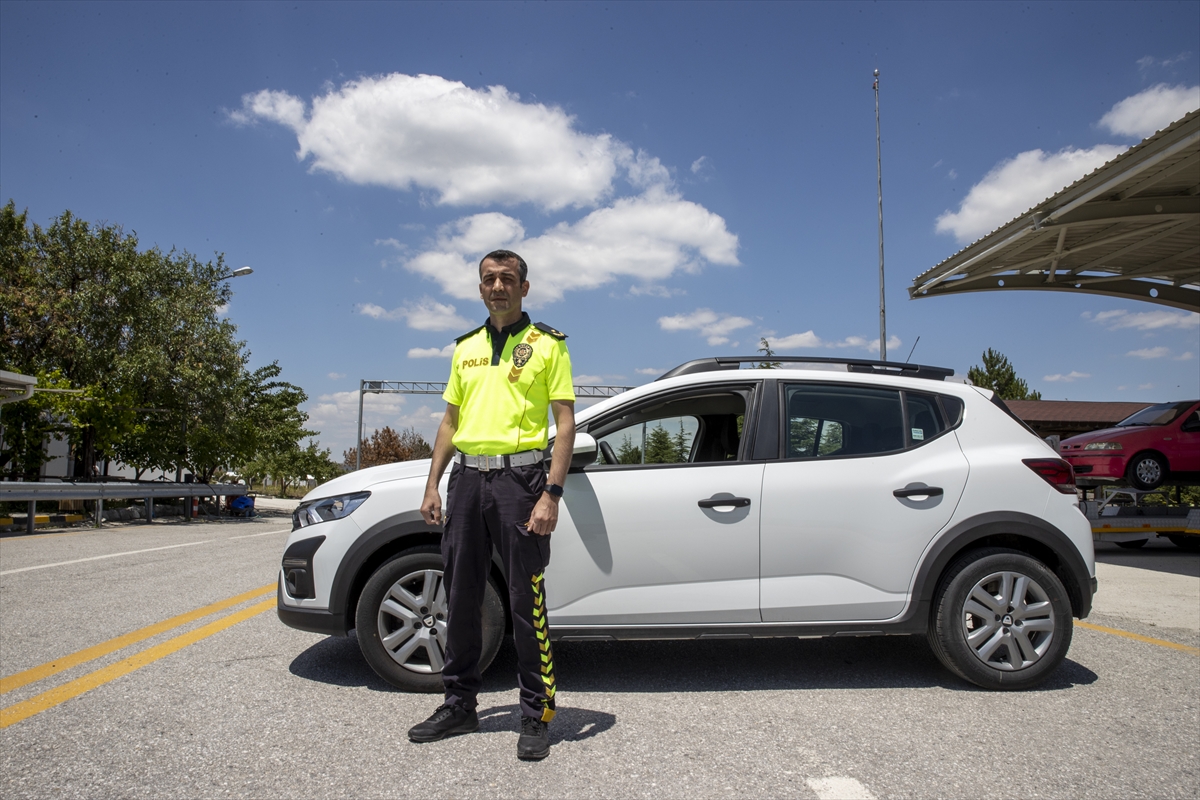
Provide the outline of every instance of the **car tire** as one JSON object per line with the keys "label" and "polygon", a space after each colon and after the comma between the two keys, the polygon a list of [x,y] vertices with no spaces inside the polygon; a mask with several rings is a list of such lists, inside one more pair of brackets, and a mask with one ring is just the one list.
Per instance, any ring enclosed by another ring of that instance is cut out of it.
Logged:
{"label": "car tire", "polygon": [[1175,546],[1187,552],[1200,552],[1200,535],[1190,534],[1169,534],[1168,537]]}
{"label": "car tire", "polygon": [[928,639],[934,653],[951,672],[983,688],[999,690],[1024,690],[1041,682],[1061,664],[1069,648],[1073,630],[1072,611],[1067,593],[1058,577],[1041,562],[1024,553],[998,548],[987,548],[968,553],[953,563],[944,574],[933,599]]}
{"label": "car tire", "polygon": [[1120,541],[1116,542],[1117,546],[1126,549],[1139,549],[1147,545],[1148,539],[1136,539],[1138,540]]}
{"label": "car tire", "polygon": [[[369,578],[360,596],[356,611],[356,633],[363,656],[375,672],[387,682],[405,691],[430,693],[443,691],[442,670],[446,629],[446,600],[443,585],[443,561],[438,547],[426,546],[405,551],[380,566]],[[483,639],[479,670],[486,670],[499,650],[506,626],[505,609],[494,581],[489,578],[481,611]]]}
{"label": "car tire", "polygon": [[1139,490],[1153,490],[1160,486],[1167,477],[1168,469],[1165,459],[1159,454],[1152,452],[1144,452],[1134,456],[1127,465],[1126,478],[1130,485]]}

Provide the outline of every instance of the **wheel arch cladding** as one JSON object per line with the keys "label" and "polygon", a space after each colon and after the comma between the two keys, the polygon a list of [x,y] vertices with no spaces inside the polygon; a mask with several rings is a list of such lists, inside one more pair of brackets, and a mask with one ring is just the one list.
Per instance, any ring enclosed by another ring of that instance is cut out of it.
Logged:
{"label": "wheel arch cladding", "polygon": [[967,519],[955,526],[936,542],[919,569],[915,584],[915,593],[921,604],[929,608],[948,567],[968,551],[988,547],[1000,547],[1026,553],[1044,563],[1062,582],[1070,599],[1073,615],[1081,619],[1090,613],[1092,598],[1090,575],[1076,548],[1064,533],[1044,520],[1017,512],[992,512]]}

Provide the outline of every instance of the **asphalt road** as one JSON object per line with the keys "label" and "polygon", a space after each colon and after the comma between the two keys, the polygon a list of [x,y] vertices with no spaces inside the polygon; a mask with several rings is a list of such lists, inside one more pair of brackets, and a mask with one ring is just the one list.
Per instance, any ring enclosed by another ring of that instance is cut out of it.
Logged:
{"label": "asphalt road", "polygon": [[551,727],[553,751],[543,763],[516,761],[515,652],[507,645],[486,677],[480,733],[429,745],[410,745],[404,732],[436,707],[437,696],[399,694],[372,674],[351,639],[328,638],[285,628],[274,615],[274,579],[289,521],[279,514],[243,522],[127,524],[0,540],[0,795],[14,797],[827,797],[1198,797],[1200,782],[1200,556],[1155,543],[1136,553],[1101,545],[1101,592],[1088,627],[1076,627],[1068,660],[1045,685],[1026,693],[985,693],[950,676],[919,638],[632,643],[561,643],[556,646],[560,714]]}

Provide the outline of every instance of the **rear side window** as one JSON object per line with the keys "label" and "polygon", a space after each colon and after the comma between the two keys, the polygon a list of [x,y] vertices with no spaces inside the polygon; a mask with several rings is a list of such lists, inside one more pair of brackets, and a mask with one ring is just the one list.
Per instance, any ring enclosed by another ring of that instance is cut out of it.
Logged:
{"label": "rear side window", "polygon": [[785,458],[822,458],[885,453],[901,450],[905,447],[904,418],[899,391],[866,387],[804,384],[785,386],[786,432]]}
{"label": "rear side window", "polygon": [[907,431],[911,445],[919,445],[926,440],[934,438],[945,429],[936,397],[929,395],[906,392]]}

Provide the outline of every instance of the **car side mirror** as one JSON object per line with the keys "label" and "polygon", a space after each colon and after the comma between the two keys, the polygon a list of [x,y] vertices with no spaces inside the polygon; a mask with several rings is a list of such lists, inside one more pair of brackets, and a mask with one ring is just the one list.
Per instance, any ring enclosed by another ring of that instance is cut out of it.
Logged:
{"label": "car side mirror", "polygon": [[598,453],[598,445],[596,439],[587,433],[577,431],[575,439],[570,469],[573,470],[582,469],[596,462]]}

